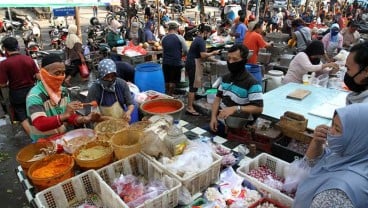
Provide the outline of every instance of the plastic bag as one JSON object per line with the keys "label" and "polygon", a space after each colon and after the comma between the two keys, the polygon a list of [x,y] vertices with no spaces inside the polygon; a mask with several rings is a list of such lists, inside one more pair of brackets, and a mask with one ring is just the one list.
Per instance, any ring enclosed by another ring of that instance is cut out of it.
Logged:
{"label": "plastic bag", "polygon": [[142,151],[151,156],[156,158],[165,157],[172,157],[172,156],[164,142],[152,131],[147,131],[149,132],[144,132],[144,133],[141,139],[142,149]]}
{"label": "plastic bag", "polygon": [[204,195],[208,202],[212,203],[216,203],[217,206],[213,206],[215,207],[224,208],[226,207],[226,203],[224,198],[222,194],[218,191],[218,189],[214,187],[211,187],[207,189]]}
{"label": "plastic bag", "polygon": [[160,195],[168,189],[164,184],[162,181],[160,181],[156,180],[151,182],[144,187],[145,190],[143,194],[135,199],[134,201],[130,201],[127,205],[132,208],[137,207],[145,202],[146,201],[155,198]]}
{"label": "plastic bag", "polygon": [[242,183],[243,179],[238,175],[235,172],[232,167],[230,167],[223,170],[220,175],[220,190],[223,195],[225,199],[232,199],[236,198],[240,195],[242,187]]}
{"label": "plastic bag", "polygon": [[296,192],[298,184],[309,175],[311,168],[304,159],[295,159],[285,170],[285,179],[284,184],[282,188],[284,191],[290,194]]}
{"label": "plastic bag", "polygon": [[147,53],[147,51],[142,47],[138,45],[139,46],[135,46],[133,42],[134,41],[130,41],[128,45],[129,46],[124,47],[123,51],[122,49],[122,54],[132,57],[133,56],[142,55],[146,55]]}
{"label": "plastic bag", "polygon": [[143,195],[144,191],[144,187],[143,183],[138,180],[135,176],[131,175],[123,176],[122,174],[119,178],[115,179],[112,185],[111,186],[114,191],[122,198],[124,202],[128,203],[135,200],[139,197]]}
{"label": "plastic bag", "polygon": [[212,154],[212,150],[210,145],[202,142],[191,141],[186,148],[182,154],[171,159],[171,160],[167,158],[163,158],[161,162],[166,168],[175,173],[185,178],[194,174],[195,173],[208,169],[212,165],[213,161]]}
{"label": "plastic bag", "polygon": [[178,201],[179,205],[187,205],[192,203],[193,201],[192,197],[188,189],[183,186],[182,186],[179,191],[179,197]]}
{"label": "plastic bag", "polygon": [[79,68],[80,76],[83,78],[87,78],[89,75],[89,70],[87,65],[85,64],[81,64],[80,66],[79,64]]}
{"label": "plastic bag", "polygon": [[283,186],[283,183],[280,181],[275,179],[270,175],[268,175],[264,181],[264,185],[265,184],[270,187],[278,190],[282,190]]}
{"label": "plastic bag", "polygon": [[89,201],[84,201],[86,202],[82,204],[77,207],[78,208],[98,208],[98,207],[94,205],[91,205],[87,202]]}

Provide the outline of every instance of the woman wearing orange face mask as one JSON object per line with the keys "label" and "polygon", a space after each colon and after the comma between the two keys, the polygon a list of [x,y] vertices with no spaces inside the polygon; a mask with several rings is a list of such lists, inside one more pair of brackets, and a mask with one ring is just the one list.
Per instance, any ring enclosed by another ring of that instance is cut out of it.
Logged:
{"label": "woman wearing orange face mask", "polygon": [[31,89],[26,99],[27,115],[31,121],[31,129],[30,136],[33,142],[35,142],[39,139],[49,137],[55,134],[64,133],[68,124],[75,126],[78,126],[87,123],[99,120],[100,115],[96,113],[92,113],[87,116],[78,116],[74,111],[83,108],[83,105],[78,101],[71,102],[66,88],[61,86],[65,78],[65,66],[60,57],[51,53],[42,59],[42,66],[40,72],[40,76],[41,80]]}

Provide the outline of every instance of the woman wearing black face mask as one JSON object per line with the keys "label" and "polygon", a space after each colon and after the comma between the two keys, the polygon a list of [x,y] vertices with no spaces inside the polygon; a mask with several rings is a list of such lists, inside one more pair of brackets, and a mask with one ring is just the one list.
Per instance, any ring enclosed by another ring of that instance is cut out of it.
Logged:
{"label": "woman wearing black face mask", "polygon": [[[316,40],[310,43],[304,51],[300,52],[294,57],[289,66],[289,68],[282,82],[285,84],[291,82],[298,83],[302,83],[303,75],[307,74],[308,72],[327,73],[330,71],[330,73],[335,73],[339,69],[337,63],[330,63],[322,64],[320,60],[323,56],[325,52],[324,47],[322,41]],[[325,68],[331,68],[334,70],[329,70]]]}
{"label": "woman wearing black face mask", "polygon": [[347,72],[345,73],[344,82],[345,84],[352,92],[348,94],[346,104],[360,103],[364,102],[368,102],[368,41],[356,45],[351,48],[350,53],[346,61]]}
{"label": "woman wearing black face mask", "polygon": [[202,87],[201,80],[203,76],[203,70],[202,63],[205,59],[209,59],[211,61],[218,61],[212,58],[213,55],[219,54],[219,50],[213,51],[210,53],[206,52],[206,44],[205,40],[211,35],[211,27],[202,23],[198,28],[199,32],[198,36],[195,38],[190,47],[187,55],[187,59],[185,64],[185,68],[189,78],[189,86],[188,103],[186,113],[195,116],[201,115],[197,112],[196,112],[193,106],[195,95],[198,89]]}
{"label": "woman wearing black face mask", "polygon": [[89,89],[87,98],[88,102],[96,101],[99,107],[99,109],[102,115],[102,120],[111,119],[109,118],[124,119],[129,122],[131,119],[131,115],[134,109],[134,102],[131,95],[129,88],[127,84],[123,79],[117,78],[116,69],[116,64],[110,59],[105,59],[101,61],[100,60],[98,68],[99,74],[99,78]]}

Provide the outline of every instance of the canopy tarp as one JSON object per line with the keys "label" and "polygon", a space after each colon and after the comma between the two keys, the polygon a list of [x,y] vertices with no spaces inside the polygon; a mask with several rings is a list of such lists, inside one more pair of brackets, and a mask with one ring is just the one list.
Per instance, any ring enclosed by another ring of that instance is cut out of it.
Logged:
{"label": "canopy tarp", "polygon": [[116,0],[0,0],[0,8],[3,7],[72,7],[81,6],[79,7],[86,6],[91,6],[102,5],[105,3],[116,2]]}

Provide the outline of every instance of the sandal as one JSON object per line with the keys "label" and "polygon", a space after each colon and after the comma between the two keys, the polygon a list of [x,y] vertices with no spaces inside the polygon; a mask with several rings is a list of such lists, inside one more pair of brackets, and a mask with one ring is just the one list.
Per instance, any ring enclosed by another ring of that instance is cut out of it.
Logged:
{"label": "sandal", "polygon": [[200,113],[196,112],[197,111],[192,111],[186,110],[186,112],[185,113],[192,116],[200,116]]}

